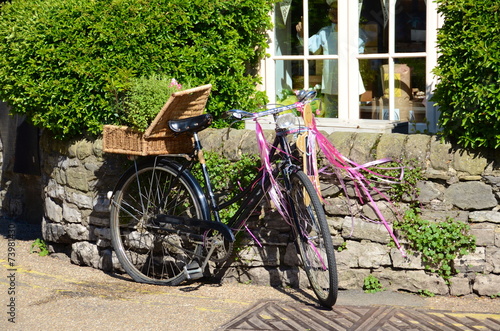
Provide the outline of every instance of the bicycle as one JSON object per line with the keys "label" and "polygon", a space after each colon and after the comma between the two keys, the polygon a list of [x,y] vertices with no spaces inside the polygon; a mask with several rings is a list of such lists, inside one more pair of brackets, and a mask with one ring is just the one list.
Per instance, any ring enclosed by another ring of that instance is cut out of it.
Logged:
{"label": "bicycle", "polygon": [[[289,105],[254,113],[233,109],[228,113],[235,121],[272,115],[275,123],[276,136],[267,156],[262,158],[263,165],[251,183],[233,198],[219,203],[214,194],[198,133],[209,126],[212,120],[211,115],[207,114],[181,120],[168,121],[170,129],[178,134],[191,133],[194,139],[194,151],[188,155],[167,155],[136,161],[121,177],[111,198],[110,227],[113,247],[123,268],[135,281],[152,284],[177,285],[188,279],[199,279],[205,275],[209,261],[220,263],[228,259],[232,252],[236,234],[245,229],[246,221],[267,195],[291,228],[292,236],[304,270],[320,304],[331,308],[337,300],[338,282],[334,250],[323,207],[312,183],[292,158],[292,149],[286,137],[290,134],[287,124],[292,115],[289,111],[298,105]],[[219,212],[238,201],[243,202],[227,224],[221,222]],[[197,161],[201,164],[205,192],[190,171]],[[308,94],[300,102],[308,104],[316,95]]]}

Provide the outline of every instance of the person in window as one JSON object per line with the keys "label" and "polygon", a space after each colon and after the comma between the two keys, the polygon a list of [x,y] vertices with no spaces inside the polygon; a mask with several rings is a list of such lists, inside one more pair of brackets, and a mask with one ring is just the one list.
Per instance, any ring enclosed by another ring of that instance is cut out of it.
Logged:
{"label": "person in window", "polygon": [[[326,0],[328,7],[328,18],[332,21],[330,25],[322,28],[315,34],[308,39],[308,48],[311,53],[316,53],[321,47],[324,55],[333,55],[338,54],[338,39],[337,0]],[[338,60],[323,60],[322,85],[322,92],[324,97],[325,111],[325,117],[338,117]],[[302,44],[303,36],[303,23],[299,22],[296,26],[298,37]],[[359,46],[359,53],[363,53],[365,41],[361,36],[358,40]],[[359,75],[359,94],[363,94],[365,91],[361,77]]]}

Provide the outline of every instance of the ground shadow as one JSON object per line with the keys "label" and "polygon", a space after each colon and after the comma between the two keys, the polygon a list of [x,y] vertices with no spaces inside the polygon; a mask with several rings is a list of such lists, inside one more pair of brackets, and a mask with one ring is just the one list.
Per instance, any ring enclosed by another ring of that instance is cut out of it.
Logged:
{"label": "ground shadow", "polygon": [[14,234],[14,239],[18,240],[29,241],[34,240],[38,238],[42,238],[41,224],[36,224],[20,220],[17,220],[5,217],[0,216],[0,234],[6,238],[12,238],[12,234]]}

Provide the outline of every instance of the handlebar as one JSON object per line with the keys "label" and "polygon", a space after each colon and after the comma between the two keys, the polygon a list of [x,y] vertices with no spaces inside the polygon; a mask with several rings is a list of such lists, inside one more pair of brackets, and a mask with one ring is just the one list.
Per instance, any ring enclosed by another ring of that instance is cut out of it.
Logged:
{"label": "handlebar", "polygon": [[317,94],[317,92],[313,90],[312,91],[300,90],[297,94],[297,103],[290,105],[277,107],[260,112],[255,112],[255,113],[244,111],[245,110],[234,109],[227,111],[226,114],[238,120],[241,120],[247,118],[256,118],[271,115],[277,114],[288,110],[295,109],[301,106],[313,101]]}

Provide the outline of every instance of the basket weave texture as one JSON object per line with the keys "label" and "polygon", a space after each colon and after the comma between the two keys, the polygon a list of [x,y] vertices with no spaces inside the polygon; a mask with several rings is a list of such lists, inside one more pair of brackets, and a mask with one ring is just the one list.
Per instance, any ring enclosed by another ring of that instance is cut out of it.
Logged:
{"label": "basket weave texture", "polygon": [[103,151],[107,153],[113,153],[144,156],[149,155],[177,154],[190,153],[193,149],[193,142],[192,135],[188,134],[182,134],[175,136],[173,132],[168,128],[168,121],[175,119],[183,119],[203,114],[212,86],[209,84],[178,92],[173,93],[167,102],[144,133],[126,126],[104,125],[103,132]]}

